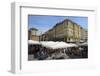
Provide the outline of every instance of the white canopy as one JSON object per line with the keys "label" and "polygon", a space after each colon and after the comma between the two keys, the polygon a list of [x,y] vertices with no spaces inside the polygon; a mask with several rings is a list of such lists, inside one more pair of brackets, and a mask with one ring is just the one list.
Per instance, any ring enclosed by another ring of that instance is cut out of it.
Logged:
{"label": "white canopy", "polygon": [[76,44],[72,44],[63,42],[57,42],[49,41],[47,42],[41,42],[41,45],[48,48],[55,49],[64,48],[73,47],[77,47],[77,45]]}
{"label": "white canopy", "polygon": [[28,39],[28,44],[40,44],[40,42],[39,41],[29,40]]}
{"label": "white canopy", "polygon": [[56,41],[58,42],[50,41],[42,41],[38,42],[40,41],[28,40],[28,43],[31,44],[39,44],[45,47],[53,49],[65,48],[72,47],[77,47],[77,45],[75,44],[62,42]]}
{"label": "white canopy", "polygon": [[58,42],[57,44],[53,46],[53,49],[65,48],[70,47],[70,44],[68,44],[64,42]]}
{"label": "white canopy", "polygon": [[78,47],[78,45],[73,43],[69,43],[70,45],[70,47]]}
{"label": "white canopy", "polygon": [[55,49],[52,47],[58,44],[58,42],[48,41],[44,42],[46,41],[42,42],[40,42],[42,46],[53,49]]}

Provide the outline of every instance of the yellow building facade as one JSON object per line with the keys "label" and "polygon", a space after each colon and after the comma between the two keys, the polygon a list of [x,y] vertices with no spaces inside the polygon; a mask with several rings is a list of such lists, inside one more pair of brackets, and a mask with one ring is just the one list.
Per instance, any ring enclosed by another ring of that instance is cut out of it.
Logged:
{"label": "yellow building facade", "polygon": [[28,40],[32,40],[39,41],[39,36],[37,35],[37,31],[39,31],[35,28],[30,28],[28,31]]}
{"label": "yellow building facade", "polygon": [[44,40],[48,40],[51,41],[51,40],[55,41],[59,41],[72,42],[80,41],[82,37],[82,31],[83,31],[85,30],[81,29],[81,26],[74,22],[70,20],[66,19],[65,20],[56,24],[53,28],[49,30],[45,33],[42,35],[48,36],[44,38]]}

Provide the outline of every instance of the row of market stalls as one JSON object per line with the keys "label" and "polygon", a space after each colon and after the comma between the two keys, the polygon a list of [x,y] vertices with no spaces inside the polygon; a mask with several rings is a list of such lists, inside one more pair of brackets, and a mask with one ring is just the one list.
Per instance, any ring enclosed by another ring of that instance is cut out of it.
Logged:
{"label": "row of market stalls", "polygon": [[[30,46],[31,44],[31,48],[28,49],[28,53],[29,51],[33,52],[33,51],[35,52],[31,54],[35,54],[33,55],[36,56],[37,59],[42,59],[42,60],[46,58],[54,59],[52,58],[56,59],[57,58],[63,58],[61,57],[66,58],[70,58],[68,57],[73,58],[78,58],[82,57],[80,58],[84,57],[85,59],[87,57],[87,48],[86,47],[88,46],[87,42],[83,43],[76,44],[72,43],[68,43],[60,41],[55,41],[57,42],[51,41],[38,41],[28,40],[28,45]],[[81,54],[85,54],[82,56],[81,55]],[[85,49],[86,51],[84,51],[84,47]],[[79,49],[80,47],[80,51]],[[43,56],[42,54],[43,52]]]}
{"label": "row of market stalls", "polygon": [[65,48],[72,47],[76,47],[84,45],[84,46],[88,44],[86,43],[82,43],[78,45],[73,43],[68,43],[64,42],[60,41],[62,42],[56,41],[58,42],[50,41],[39,41],[41,42],[37,41],[30,40],[29,39],[28,44],[35,45],[41,45],[47,48],[54,49]]}

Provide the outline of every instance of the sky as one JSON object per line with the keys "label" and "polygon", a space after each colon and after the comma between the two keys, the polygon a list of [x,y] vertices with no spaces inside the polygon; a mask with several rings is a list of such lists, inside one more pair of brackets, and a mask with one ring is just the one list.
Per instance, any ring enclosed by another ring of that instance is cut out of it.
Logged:
{"label": "sky", "polygon": [[52,16],[48,15],[50,16],[42,15],[29,15],[28,18],[28,28],[32,28],[33,27],[37,29],[38,29],[38,34],[42,34],[53,27],[54,25],[55,27],[55,24],[64,20],[65,19],[69,19],[76,23],[80,25],[84,28],[87,29],[88,27],[88,17],[72,16]]}

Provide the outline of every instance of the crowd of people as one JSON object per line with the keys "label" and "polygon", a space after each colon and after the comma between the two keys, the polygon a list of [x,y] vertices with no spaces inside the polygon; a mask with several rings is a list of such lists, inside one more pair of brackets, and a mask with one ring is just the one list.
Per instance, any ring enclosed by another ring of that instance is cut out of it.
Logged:
{"label": "crowd of people", "polygon": [[[28,45],[28,56],[31,55],[32,55],[33,59],[31,58],[33,60],[47,60],[60,59],[75,59],[78,58],[76,59],[81,58],[88,58],[88,46],[84,46],[74,47],[65,48],[55,49],[48,48],[41,45]],[[28,60],[30,60],[29,58]]]}

